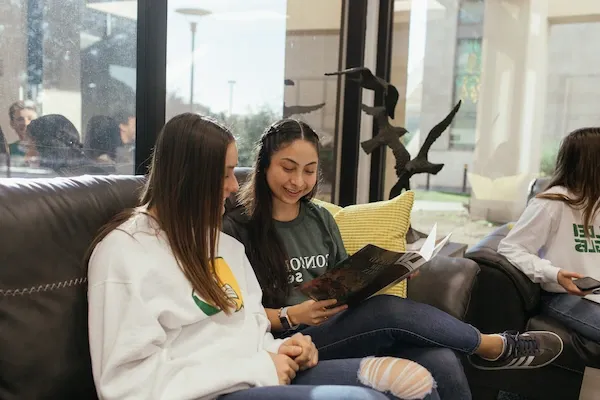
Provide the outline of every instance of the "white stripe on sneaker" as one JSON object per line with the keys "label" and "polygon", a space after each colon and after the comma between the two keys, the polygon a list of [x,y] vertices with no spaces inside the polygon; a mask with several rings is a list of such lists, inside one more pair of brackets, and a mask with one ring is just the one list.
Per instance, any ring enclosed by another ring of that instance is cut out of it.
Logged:
{"label": "white stripe on sneaker", "polygon": [[519,366],[523,367],[526,367],[530,365],[533,360],[534,360],[535,356],[529,356],[528,358],[527,356],[527,360],[524,363]]}
{"label": "white stripe on sneaker", "polygon": [[506,368],[516,366],[526,358],[527,357],[519,357],[521,358],[516,358],[514,359],[509,363],[504,367]]}

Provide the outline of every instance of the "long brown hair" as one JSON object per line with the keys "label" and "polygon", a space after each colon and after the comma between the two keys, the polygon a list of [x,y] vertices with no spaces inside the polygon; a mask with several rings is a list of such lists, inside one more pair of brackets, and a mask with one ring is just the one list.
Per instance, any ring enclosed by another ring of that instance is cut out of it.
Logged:
{"label": "long brown hair", "polygon": [[[274,123],[265,130],[257,145],[257,154],[252,172],[247,182],[241,189],[238,196],[240,203],[245,207],[245,211],[249,219],[248,227],[251,244],[251,252],[249,258],[263,291],[263,302],[266,307],[277,308],[282,304],[289,293],[288,278],[288,273],[285,262],[288,258],[287,252],[282,241],[277,232],[273,220],[273,194],[268,184],[266,174],[273,154],[296,140],[304,140],[313,144],[319,155],[321,147],[319,137],[309,125],[301,121],[290,119],[284,119]],[[310,201],[318,191],[318,179],[315,187],[299,201]]]}
{"label": "long brown hair", "polygon": [[565,187],[570,192],[571,196],[555,193],[542,193],[536,196],[538,198],[561,201],[576,209],[583,210],[583,222],[585,230],[585,235],[589,237],[589,228],[592,224],[600,205],[599,201],[600,197],[600,128],[583,128],[573,131],[563,139],[557,157],[555,171],[548,185],[547,189],[557,186]]}
{"label": "long brown hair", "polygon": [[[232,305],[216,279],[213,261],[216,257],[216,248],[222,221],[222,207],[225,164],[227,148],[235,139],[229,130],[215,120],[190,113],[186,113],[174,117],[164,126],[157,139],[153,153],[149,174],[140,201],[140,205],[147,205],[148,210],[155,210],[159,227],[165,232],[174,255],[181,269],[197,294],[225,312],[230,314]],[[132,216],[137,211],[129,210],[118,215],[104,226],[91,245],[86,259],[87,263],[92,250],[105,236]]]}

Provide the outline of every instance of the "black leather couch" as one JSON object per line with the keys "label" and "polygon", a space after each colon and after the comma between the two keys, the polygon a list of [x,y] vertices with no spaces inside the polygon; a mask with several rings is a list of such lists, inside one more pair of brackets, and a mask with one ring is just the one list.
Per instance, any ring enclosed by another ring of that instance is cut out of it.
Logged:
{"label": "black leather couch", "polygon": [[[55,399],[73,399],[84,400],[97,398],[92,378],[87,331],[86,269],[82,262],[83,256],[96,231],[115,214],[125,208],[134,206],[143,180],[142,176],[85,176],[74,178],[59,178],[44,180],[0,179],[0,398],[4,400]],[[420,276],[410,281],[408,288],[409,297],[434,305],[460,318],[464,318],[469,304],[472,287],[479,269],[474,261],[463,259],[451,259],[439,257],[425,268]],[[241,169],[235,172],[243,181],[248,170]],[[226,208],[236,207],[230,198]]]}
{"label": "black leather couch", "polygon": [[[578,399],[585,366],[600,368],[600,345],[584,338],[567,328],[556,320],[539,315],[541,289],[497,252],[498,244],[509,232],[510,224],[498,228],[466,253],[466,257],[477,262],[481,269],[469,308],[467,320],[485,333],[498,332],[509,330],[523,331],[528,330],[547,330],[555,332],[563,339],[565,347],[562,355],[551,365],[540,369],[524,371],[479,371],[467,365],[466,370],[471,385],[475,400],[496,400],[499,390],[520,394],[530,399]],[[545,189],[548,181],[544,179],[538,179],[531,184],[528,200]]]}

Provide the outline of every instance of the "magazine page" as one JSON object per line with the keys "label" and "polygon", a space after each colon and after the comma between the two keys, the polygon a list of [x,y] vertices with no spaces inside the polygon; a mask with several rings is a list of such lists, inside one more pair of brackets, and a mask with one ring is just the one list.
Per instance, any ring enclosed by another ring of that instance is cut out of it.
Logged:
{"label": "magazine page", "polygon": [[451,236],[451,233],[442,239],[437,245],[435,244],[437,235],[437,224],[435,224],[426,239],[423,245],[419,251],[411,251],[403,253],[402,257],[400,257],[396,263],[397,265],[401,265],[409,270],[414,271],[437,255],[449,240]]}
{"label": "magazine page", "polygon": [[300,285],[297,289],[314,300],[338,299],[336,306],[344,304],[354,304],[360,302],[383,289],[397,283],[411,275],[420,267],[436,255],[449,239],[450,234],[436,245],[437,226],[434,226],[422,247],[419,251],[400,252],[389,251],[373,245],[366,246],[319,277]]}

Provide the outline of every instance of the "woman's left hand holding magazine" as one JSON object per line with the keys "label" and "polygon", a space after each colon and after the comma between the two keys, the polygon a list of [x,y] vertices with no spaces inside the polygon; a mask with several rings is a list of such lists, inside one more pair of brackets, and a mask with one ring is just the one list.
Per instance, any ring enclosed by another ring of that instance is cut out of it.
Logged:
{"label": "woman's left hand holding magazine", "polygon": [[308,300],[294,306],[288,308],[288,314],[293,325],[302,324],[312,326],[319,325],[324,322],[330,317],[335,315],[347,309],[347,305],[337,306],[339,307],[333,307],[338,301],[334,299],[324,300],[320,301]]}

